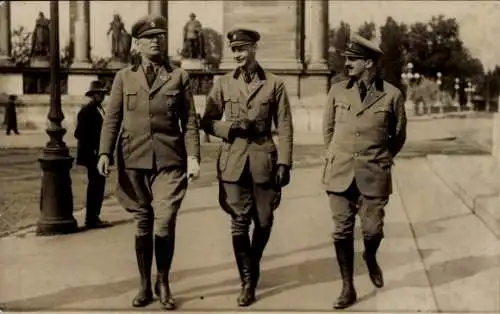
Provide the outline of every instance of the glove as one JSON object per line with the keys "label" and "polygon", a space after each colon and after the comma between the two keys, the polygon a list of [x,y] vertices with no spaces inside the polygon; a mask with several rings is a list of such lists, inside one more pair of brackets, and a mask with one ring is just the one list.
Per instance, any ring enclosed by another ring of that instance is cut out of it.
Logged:
{"label": "glove", "polygon": [[277,186],[282,187],[283,187],[289,184],[290,180],[290,168],[284,165],[278,165],[277,172],[276,170],[275,182]]}
{"label": "glove", "polygon": [[248,119],[244,119],[233,123],[233,124],[230,129],[229,134],[229,138],[233,139],[233,140],[237,137],[243,138],[247,138],[249,136],[250,132],[253,127],[254,122]]}
{"label": "glove", "polygon": [[193,156],[189,156],[187,161],[187,165],[188,179],[190,180],[194,180],[198,179],[200,172],[200,167],[197,158]]}

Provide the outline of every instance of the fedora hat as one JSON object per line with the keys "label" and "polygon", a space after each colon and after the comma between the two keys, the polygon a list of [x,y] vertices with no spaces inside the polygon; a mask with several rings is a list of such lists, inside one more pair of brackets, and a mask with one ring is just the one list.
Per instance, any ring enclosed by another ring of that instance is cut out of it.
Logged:
{"label": "fedora hat", "polygon": [[90,87],[89,89],[85,94],[85,96],[90,97],[92,94],[97,93],[107,93],[108,91],[105,87],[103,82],[99,81],[93,81],[90,83]]}

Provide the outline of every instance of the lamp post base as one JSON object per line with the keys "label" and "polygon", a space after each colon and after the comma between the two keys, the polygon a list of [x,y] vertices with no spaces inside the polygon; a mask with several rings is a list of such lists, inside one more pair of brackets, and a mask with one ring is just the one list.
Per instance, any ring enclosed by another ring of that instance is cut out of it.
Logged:
{"label": "lamp post base", "polygon": [[43,172],[40,202],[40,207],[41,215],[37,225],[36,235],[48,235],[69,234],[77,231],[78,227],[77,223],[73,216],[73,197],[72,193],[70,171],[73,162],[73,158],[69,156],[69,150],[65,147],[58,147],[54,148],[45,148],[42,156],[39,160]]}

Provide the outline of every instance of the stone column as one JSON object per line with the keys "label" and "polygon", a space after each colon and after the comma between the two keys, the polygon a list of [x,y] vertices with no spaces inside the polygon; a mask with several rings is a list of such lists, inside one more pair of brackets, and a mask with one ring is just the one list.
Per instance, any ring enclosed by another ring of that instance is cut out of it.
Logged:
{"label": "stone column", "polygon": [[328,69],[326,58],[328,35],[328,0],[306,0],[305,5],[306,15],[306,41],[308,45],[310,57],[310,61],[307,69],[318,70],[324,70]]}
{"label": "stone column", "polygon": [[10,1],[0,1],[0,65],[6,65],[10,64],[11,46],[10,11]]}
{"label": "stone column", "polygon": [[89,6],[89,0],[83,1],[76,1],[76,18],[74,22],[74,58],[72,66],[74,68],[91,68],[90,53],[90,39],[88,23],[89,25],[89,19],[87,7]]}
{"label": "stone column", "polygon": [[[168,20],[168,0],[149,0],[148,3],[148,14],[153,14],[160,15],[164,17]],[[165,50],[166,48],[167,55],[168,57],[168,41],[167,39]]]}

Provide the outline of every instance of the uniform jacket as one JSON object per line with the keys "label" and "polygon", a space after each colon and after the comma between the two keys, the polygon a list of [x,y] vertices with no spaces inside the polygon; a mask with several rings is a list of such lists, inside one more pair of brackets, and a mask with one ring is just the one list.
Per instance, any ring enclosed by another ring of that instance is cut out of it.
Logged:
{"label": "uniform jacket", "polygon": [[4,124],[8,127],[13,128],[17,128],[17,119],[16,106],[15,102],[11,101],[9,101],[5,107],[4,122]]}
{"label": "uniform jacket", "polygon": [[75,130],[74,135],[77,140],[77,153],[76,164],[95,167],[97,163],[101,130],[103,121],[103,117],[96,105],[88,104],[83,106],[79,112],[77,118],[77,124]]}
{"label": "uniform jacket", "polygon": [[[277,163],[292,167],[293,135],[293,127],[291,110],[289,100],[284,83],[281,79],[258,66],[256,78],[249,84],[245,83],[239,69],[234,70],[218,79],[208,96],[205,111],[201,121],[204,131],[223,140],[219,149],[217,160],[217,168],[220,180],[228,182],[236,182],[240,177],[248,159],[254,183],[268,183],[274,176]],[[230,144],[228,136],[229,130],[233,123],[244,118],[254,121],[256,131],[252,138],[247,139],[237,138]],[[278,132],[278,150],[271,133],[273,124]]]}
{"label": "uniform jacket", "polygon": [[407,119],[404,106],[405,100],[401,91],[389,83],[380,79],[375,79],[362,103],[359,90],[354,80],[344,80],[333,85],[329,92],[327,102],[324,109],[323,126],[324,143],[327,149],[322,179],[327,191],[342,192],[346,190],[355,178],[360,193],[368,196],[377,197],[386,197],[392,193],[392,185],[391,168],[393,164],[393,159],[405,144]]}
{"label": "uniform jacket", "polygon": [[170,67],[166,62],[160,69],[153,84],[149,87],[143,68],[139,65],[129,66],[117,72],[112,85],[110,101],[107,107],[102,129],[99,154],[106,154],[111,157],[118,142],[117,155],[124,168],[145,169],[153,169],[153,161],[155,157],[157,169],[173,166],[185,167],[187,162],[187,155],[193,156],[200,160],[200,143],[196,112],[190,85],[189,75],[184,69]]}

